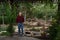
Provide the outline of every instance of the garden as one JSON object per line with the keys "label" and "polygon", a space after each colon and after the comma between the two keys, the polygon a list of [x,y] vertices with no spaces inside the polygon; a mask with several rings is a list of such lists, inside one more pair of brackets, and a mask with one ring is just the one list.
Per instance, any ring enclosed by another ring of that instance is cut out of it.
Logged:
{"label": "garden", "polygon": [[31,2],[27,1],[20,1],[14,0],[16,1],[7,0],[9,1],[5,0],[7,1],[1,1],[0,4],[0,36],[13,36],[15,32],[16,33],[18,29],[17,27],[16,18],[18,14],[19,11],[22,12],[23,16],[24,14],[24,24],[23,22],[24,26],[24,32],[27,37],[27,35],[28,33],[30,37],[34,37],[40,39],[44,39],[48,38],[48,40],[59,40],[60,38],[60,30],[59,32],[60,28],[60,13],[59,15],[60,11],[60,0],[56,1],[58,0],[53,1],[51,0],[45,0],[41,1],[43,0],[37,1],[29,1]]}

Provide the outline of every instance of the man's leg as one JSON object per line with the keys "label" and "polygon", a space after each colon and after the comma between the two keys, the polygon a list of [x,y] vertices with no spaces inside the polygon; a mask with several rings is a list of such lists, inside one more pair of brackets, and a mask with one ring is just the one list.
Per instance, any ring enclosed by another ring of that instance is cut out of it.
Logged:
{"label": "man's leg", "polygon": [[20,23],[18,23],[18,34],[20,34]]}
{"label": "man's leg", "polygon": [[24,26],[25,25],[21,24],[21,28],[22,34],[23,36],[24,30]]}

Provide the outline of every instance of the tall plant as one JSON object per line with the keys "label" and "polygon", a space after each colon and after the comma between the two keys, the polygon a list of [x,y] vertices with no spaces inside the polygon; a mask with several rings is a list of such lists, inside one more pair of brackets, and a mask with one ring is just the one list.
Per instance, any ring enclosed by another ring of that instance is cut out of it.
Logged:
{"label": "tall plant", "polygon": [[12,10],[12,5],[10,3],[9,1],[6,5],[8,6],[6,7],[10,7],[6,9],[9,16],[8,15],[9,21],[9,26],[8,26],[6,31],[11,35],[9,36],[12,36],[14,32],[13,22],[12,24],[13,18],[12,19],[13,14],[12,16],[13,10],[12,12],[13,8]]}

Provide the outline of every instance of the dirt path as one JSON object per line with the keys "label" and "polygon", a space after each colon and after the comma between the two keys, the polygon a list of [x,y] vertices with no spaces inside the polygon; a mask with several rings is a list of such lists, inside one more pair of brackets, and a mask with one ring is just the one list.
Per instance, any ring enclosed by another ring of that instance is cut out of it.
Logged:
{"label": "dirt path", "polygon": [[22,36],[18,36],[8,37],[4,37],[0,36],[0,40],[41,40],[39,39],[30,37]]}

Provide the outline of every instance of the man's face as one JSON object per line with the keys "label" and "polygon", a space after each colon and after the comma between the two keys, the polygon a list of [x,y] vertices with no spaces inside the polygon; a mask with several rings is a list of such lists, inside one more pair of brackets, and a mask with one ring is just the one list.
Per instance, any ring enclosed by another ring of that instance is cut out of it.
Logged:
{"label": "man's face", "polygon": [[19,16],[23,15],[21,14],[23,13],[19,12]]}

